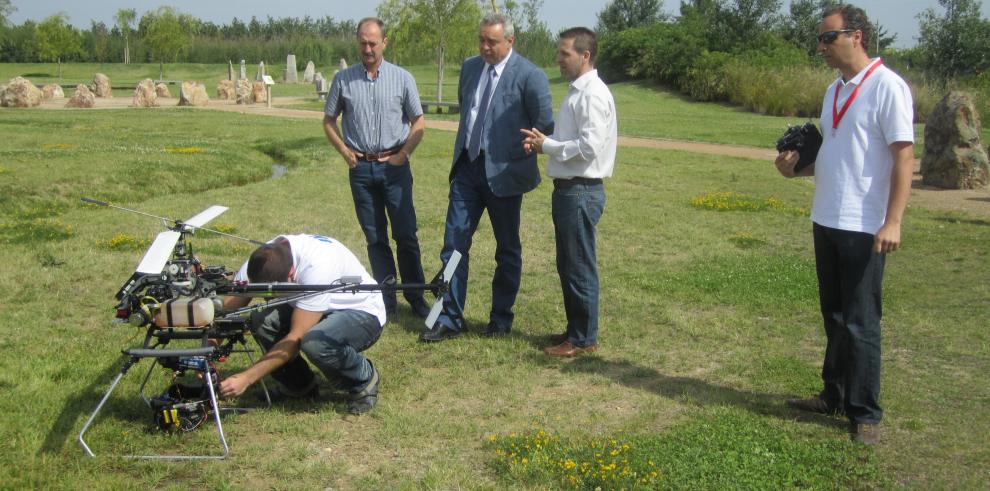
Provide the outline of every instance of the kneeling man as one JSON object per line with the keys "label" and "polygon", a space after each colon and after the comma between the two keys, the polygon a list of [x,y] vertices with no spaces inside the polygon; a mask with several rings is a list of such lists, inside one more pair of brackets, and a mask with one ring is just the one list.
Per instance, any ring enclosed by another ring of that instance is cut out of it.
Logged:
{"label": "kneeling man", "polygon": [[[381,334],[386,318],[382,294],[378,291],[341,294],[322,293],[255,313],[251,321],[253,335],[266,351],[264,356],[247,369],[223,380],[219,386],[222,397],[238,397],[251,385],[269,374],[282,385],[281,389],[286,397],[312,397],[319,394],[315,376],[305,360],[297,355],[301,351],[335,386],[351,394],[348,409],[353,414],[365,413],[376,405],[380,378],[376,368],[361,353],[375,343]],[[255,250],[236,275],[235,280],[257,283],[288,282],[304,285],[330,284],[345,276],[360,277],[362,284],[377,284],[350,250],[334,239],[318,235],[299,234],[279,236]],[[225,302],[226,309],[235,309],[248,305],[250,298],[228,297]]]}

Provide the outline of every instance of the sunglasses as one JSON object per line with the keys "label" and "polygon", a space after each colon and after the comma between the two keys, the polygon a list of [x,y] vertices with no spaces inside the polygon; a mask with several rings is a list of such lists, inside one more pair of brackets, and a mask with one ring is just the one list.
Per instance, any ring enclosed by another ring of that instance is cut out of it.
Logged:
{"label": "sunglasses", "polygon": [[856,32],[858,29],[842,29],[838,30],[828,31],[818,35],[817,38],[818,42],[827,45],[833,43],[837,39],[839,35],[843,33],[847,33]]}

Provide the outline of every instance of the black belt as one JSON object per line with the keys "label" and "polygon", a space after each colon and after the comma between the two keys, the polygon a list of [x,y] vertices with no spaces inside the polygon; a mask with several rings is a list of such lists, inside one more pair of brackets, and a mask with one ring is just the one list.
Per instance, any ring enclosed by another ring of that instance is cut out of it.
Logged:
{"label": "black belt", "polygon": [[404,144],[404,143],[378,153],[370,152],[362,152],[357,150],[351,149],[354,152],[357,159],[371,162],[378,161],[396,154],[401,150]]}
{"label": "black belt", "polygon": [[553,179],[554,186],[557,188],[567,187],[577,185],[599,185],[603,183],[603,179],[598,178],[574,177],[572,178],[557,178]]}

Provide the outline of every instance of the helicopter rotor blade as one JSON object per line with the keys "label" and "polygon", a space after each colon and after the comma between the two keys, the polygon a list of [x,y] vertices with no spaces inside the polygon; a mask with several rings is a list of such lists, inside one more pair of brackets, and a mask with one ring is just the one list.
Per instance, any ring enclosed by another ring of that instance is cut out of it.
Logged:
{"label": "helicopter rotor blade", "polygon": [[175,247],[181,236],[181,232],[171,231],[166,231],[158,234],[158,235],[138,265],[136,270],[138,273],[155,274],[161,273],[166,263],[171,256]]}
{"label": "helicopter rotor blade", "polygon": [[183,229],[191,231],[204,225],[225,212],[230,208],[218,205],[213,205],[198,214],[183,222],[182,221]]}

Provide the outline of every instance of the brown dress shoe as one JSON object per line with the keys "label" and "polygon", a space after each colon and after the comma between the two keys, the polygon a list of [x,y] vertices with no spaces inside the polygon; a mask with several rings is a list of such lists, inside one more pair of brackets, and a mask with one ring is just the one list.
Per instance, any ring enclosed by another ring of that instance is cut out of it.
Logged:
{"label": "brown dress shoe", "polygon": [[842,409],[830,407],[820,395],[815,395],[810,397],[801,399],[790,399],[786,401],[787,406],[804,411],[822,414],[831,415],[842,414]]}
{"label": "brown dress shoe", "polygon": [[548,347],[543,350],[548,355],[560,357],[572,357],[582,353],[591,353],[597,351],[597,345],[592,345],[584,347],[573,346],[569,341],[564,341],[564,342],[554,346]]}
{"label": "brown dress shoe", "polygon": [[880,443],[880,428],[878,423],[859,423],[861,424],[850,423],[850,433],[851,439],[855,442],[867,445],[876,445]]}

